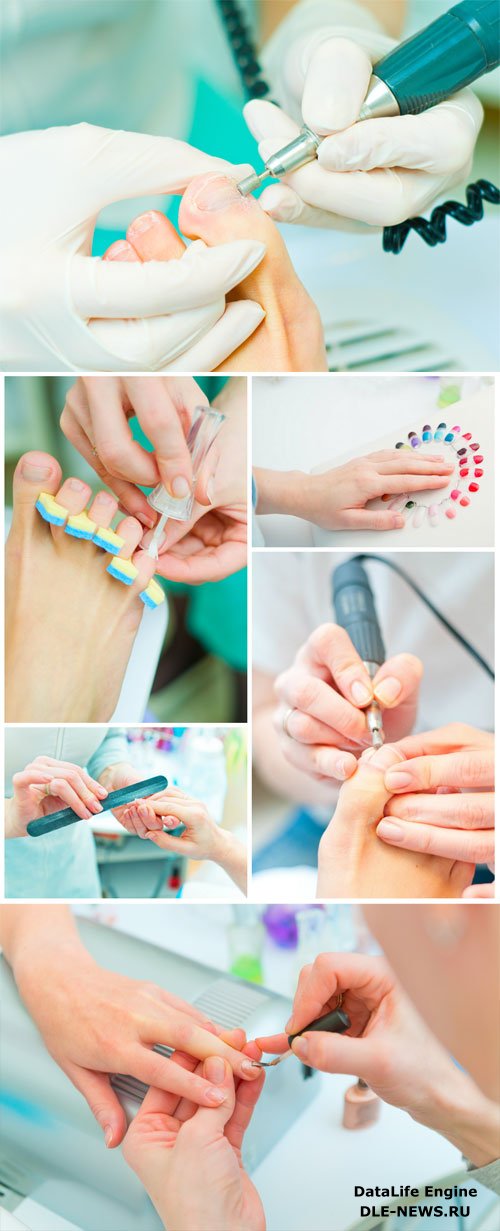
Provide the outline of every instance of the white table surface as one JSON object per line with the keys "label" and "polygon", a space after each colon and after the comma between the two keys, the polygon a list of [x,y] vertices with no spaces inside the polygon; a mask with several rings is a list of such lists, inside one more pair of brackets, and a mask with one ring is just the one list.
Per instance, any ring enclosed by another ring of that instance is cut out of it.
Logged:
{"label": "white table surface", "polygon": [[[345,1131],[341,1125],[344,1092],[353,1081],[347,1076],[320,1076],[321,1092],[252,1175],[266,1210],[269,1231],[342,1231],[359,1217],[359,1199],[354,1196],[354,1185],[417,1184],[430,1181],[461,1167],[460,1153],[440,1136],[414,1123],[406,1113],[382,1104],[379,1123],[361,1131]],[[157,904],[153,907],[115,903],[94,908],[78,906],[77,913],[112,922],[115,927],[181,954],[207,962],[221,970],[227,971],[226,927],[232,916],[230,907]],[[279,949],[266,939],[264,950],[264,982],[288,997],[295,983],[296,951]]]}

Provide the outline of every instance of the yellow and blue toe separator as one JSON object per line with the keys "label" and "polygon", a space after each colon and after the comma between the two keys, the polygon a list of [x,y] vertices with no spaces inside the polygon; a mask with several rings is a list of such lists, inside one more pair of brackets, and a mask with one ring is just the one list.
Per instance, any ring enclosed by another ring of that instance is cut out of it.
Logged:
{"label": "yellow and blue toe separator", "polygon": [[125,540],[110,528],[102,527],[96,527],[93,534],[92,540],[94,544],[110,554],[114,556],[124,546]]}
{"label": "yellow and blue toe separator", "polygon": [[96,527],[96,523],[92,521],[85,511],[79,514],[69,516],[64,530],[67,534],[79,539],[83,539],[88,541],[92,540]]}
{"label": "yellow and blue toe separator", "polygon": [[44,492],[40,492],[35,507],[45,521],[53,525],[63,526],[69,514],[69,510],[58,503],[52,495]]}
{"label": "yellow and blue toe separator", "polygon": [[140,593],[140,597],[147,608],[155,609],[161,605],[165,600],[165,594],[161,585],[153,578],[152,578],[145,589]]}
{"label": "yellow and blue toe separator", "polygon": [[117,556],[113,556],[110,563],[107,567],[107,572],[112,576],[127,586],[132,585],[138,574],[138,569],[130,560]]}

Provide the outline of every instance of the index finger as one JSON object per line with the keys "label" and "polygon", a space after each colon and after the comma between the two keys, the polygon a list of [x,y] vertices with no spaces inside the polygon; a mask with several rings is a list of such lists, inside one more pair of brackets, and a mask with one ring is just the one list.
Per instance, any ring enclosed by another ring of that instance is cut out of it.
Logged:
{"label": "index finger", "polygon": [[368,706],[373,698],[373,690],[369,674],[346,631],[339,624],[327,623],[318,627],[310,636],[297,655],[297,662],[310,662],[315,667],[327,667],[335,684],[344,697],[358,707]]}
{"label": "index finger", "polygon": [[254,1079],[257,1071],[247,1059],[240,1052],[223,1041],[221,1037],[215,1035],[197,1024],[191,1016],[173,1010],[164,1024],[157,1016],[143,1024],[143,1042],[161,1043],[196,1057],[201,1061],[213,1056],[220,1056],[229,1063],[235,1076],[249,1080]]}
{"label": "index finger", "polygon": [[162,481],[169,493],[176,498],[184,498],[190,493],[193,480],[192,463],[186,440],[195,406],[208,406],[208,400],[192,377],[177,381],[159,377],[151,378],[127,378],[127,390],[139,423],[154,449],[155,459]]}
{"label": "index finger", "polygon": [[438,728],[408,736],[398,742],[397,747],[406,759],[410,759],[434,753],[448,752],[466,745],[488,747],[493,741],[493,737],[490,732],[485,732],[471,726],[457,722],[445,725]]}
{"label": "index finger", "polygon": [[417,757],[388,770],[385,776],[386,788],[393,793],[415,791],[431,791],[441,787],[458,787],[459,789],[492,786],[494,779],[494,767],[492,751],[467,748],[457,752],[435,756]]}
{"label": "index finger", "polygon": [[378,1006],[383,995],[388,988],[388,979],[383,960],[354,954],[323,953],[318,956],[312,966],[309,975],[299,987],[294,1001],[292,1017],[287,1024],[288,1033],[295,1033],[302,1030],[311,1022],[321,1016],[332,997],[352,991],[356,991],[358,998],[362,999],[368,1012]]}

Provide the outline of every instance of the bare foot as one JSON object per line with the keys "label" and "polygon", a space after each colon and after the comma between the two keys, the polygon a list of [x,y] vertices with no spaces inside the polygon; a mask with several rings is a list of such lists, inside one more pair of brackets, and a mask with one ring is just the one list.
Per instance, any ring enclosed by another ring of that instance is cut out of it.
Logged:
{"label": "bare foot", "polygon": [[[103,490],[92,499],[91,489],[79,479],[69,478],[62,483],[59,463],[48,454],[31,451],[21,458],[15,471],[13,520],[6,547],[6,719],[10,722],[101,722],[109,720],[116,705],[128,661],[145,607],[139,597],[152,577],[156,565],[141,551],[136,551],[145,529],[134,517],[124,517],[114,532],[124,542],[115,544],[116,557],[136,565],[138,572],[131,584],[123,584],[107,572],[113,551],[105,552],[92,541],[68,534],[66,517],[61,513],[62,524],[47,524],[35,507],[41,491],[53,497],[57,505],[74,517],[87,510],[91,522],[107,532],[117,511],[117,500]],[[79,532],[90,533],[85,521],[72,527]],[[134,572],[125,564],[125,573]]]}
{"label": "bare foot", "polygon": [[[256,238],[266,245],[266,254],[257,269],[227,297],[232,300],[243,298],[259,302],[266,312],[265,318],[250,337],[220,366],[219,371],[321,371],[327,369],[323,332],[318,311],[296,274],[279,231],[254,198],[241,196],[234,181],[222,176],[205,175],[192,181],[182,199],[178,222],[184,234],[192,239],[202,239],[209,247],[238,238]],[[104,259],[131,260],[166,260],[179,258],[183,249],[182,241],[168,220],[154,210],[138,217],[129,227],[126,240],[112,245]]]}

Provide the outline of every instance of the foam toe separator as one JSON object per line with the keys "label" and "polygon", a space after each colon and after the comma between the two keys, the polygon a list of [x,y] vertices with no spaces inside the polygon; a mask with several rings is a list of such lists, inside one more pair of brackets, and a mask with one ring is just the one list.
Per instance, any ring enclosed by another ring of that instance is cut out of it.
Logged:
{"label": "foam toe separator", "polygon": [[60,526],[64,524],[69,514],[69,510],[56,502],[55,498],[51,494],[42,492],[39,495],[35,506],[43,519],[51,524]]}
{"label": "foam toe separator", "polygon": [[104,527],[97,527],[93,535],[93,542],[105,551],[113,555],[120,551],[123,546],[125,541],[111,529]]}
{"label": "foam toe separator", "polygon": [[87,540],[91,540],[96,529],[96,524],[88,516],[85,511],[76,515],[69,516],[65,529],[66,533],[74,537]]}
{"label": "foam toe separator", "polygon": [[161,603],[165,601],[165,594],[163,589],[159,583],[153,578],[152,578],[145,589],[141,592],[139,596],[145,605],[150,608],[157,608]]}
{"label": "foam toe separator", "polygon": [[138,569],[131,561],[120,557],[114,556],[111,561],[106,570],[109,574],[127,585],[131,585],[138,575]]}

